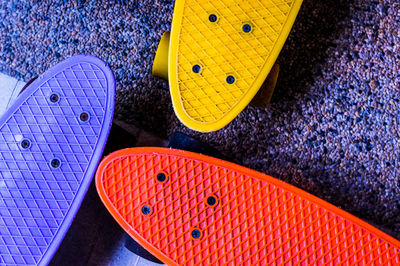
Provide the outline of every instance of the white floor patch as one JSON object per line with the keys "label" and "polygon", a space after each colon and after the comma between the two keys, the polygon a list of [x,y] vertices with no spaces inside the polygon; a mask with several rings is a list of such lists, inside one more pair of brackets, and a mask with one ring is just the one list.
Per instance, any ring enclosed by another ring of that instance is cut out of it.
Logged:
{"label": "white floor patch", "polygon": [[4,113],[13,102],[16,98],[25,84],[25,82],[16,79],[7,75],[0,73],[0,116]]}

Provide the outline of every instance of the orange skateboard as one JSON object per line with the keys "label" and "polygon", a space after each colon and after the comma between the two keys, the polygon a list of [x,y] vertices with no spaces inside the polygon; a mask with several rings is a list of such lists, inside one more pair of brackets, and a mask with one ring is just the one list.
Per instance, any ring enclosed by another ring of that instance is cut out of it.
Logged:
{"label": "orange skateboard", "polygon": [[164,148],[133,148],[114,152],[103,160],[98,169],[96,176],[96,186],[102,201],[113,216],[129,235],[162,261],[170,265],[197,264],[207,265],[226,264],[232,265],[271,264],[305,265],[310,264],[400,264],[400,242],[358,218],[302,190],[269,176],[226,161],[190,152]]}

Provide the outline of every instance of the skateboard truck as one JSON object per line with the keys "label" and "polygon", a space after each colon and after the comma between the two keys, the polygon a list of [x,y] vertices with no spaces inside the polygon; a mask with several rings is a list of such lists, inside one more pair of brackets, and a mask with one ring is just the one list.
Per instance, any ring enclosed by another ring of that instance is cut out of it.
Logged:
{"label": "skateboard truck", "polygon": [[[272,96],[276,86],[279,74],[280,68],[278,64],[275,64],[268,75],[265,81],[253,99],[250,104],[253,106],[261,108],[266,108],[270,104]],[[154,59],[152,71],[152,75],[163,79],[168,81],[168,58],[170,39],[170,32],[165,32],[162,36]],[[193,67],[193,72],[197,73],[201,73],[201,68],[198,64]]]}
{"label": "skateboard truck", "polygon": [[223,155],[216,149],[207,144],[200,141],[195,138],[178,131],[171,136],[168,146],[168,147],[174,149],[178,149],[193,152],[202,154],[215,157],[218,158],[228,160],[224,155]]}

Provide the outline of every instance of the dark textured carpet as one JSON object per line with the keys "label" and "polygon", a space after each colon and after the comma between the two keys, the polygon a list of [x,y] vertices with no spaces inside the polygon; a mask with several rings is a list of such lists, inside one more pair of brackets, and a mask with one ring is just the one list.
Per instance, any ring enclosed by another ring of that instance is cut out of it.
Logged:
{"label": "dark textured carpet", "polygon": [[163,32],[169,29],[173,5],[173,1],[161,0],[133,1],[92,1],[2,1],[0,5],[0,71],[28,79],[44,71],[52,65],[74,54],[85,53],[93,54],[108,62],[114,70],[118,84],[116,117],[167,138],[174,130],[182,130],[203,140],[243,165],[267,173],[304,189],[350,212],[387,230],[400,240],[400,156],[400,133],[398,127],[400,120],[400,0],[355,0],[305,0],[293,30],[278,60],[282,68],[273,102],[267,109],[247,108],[226,128],[216,133],[200,134],[185,129],[174,116],[165,82],[151,76],[151,66],[158,42]]}

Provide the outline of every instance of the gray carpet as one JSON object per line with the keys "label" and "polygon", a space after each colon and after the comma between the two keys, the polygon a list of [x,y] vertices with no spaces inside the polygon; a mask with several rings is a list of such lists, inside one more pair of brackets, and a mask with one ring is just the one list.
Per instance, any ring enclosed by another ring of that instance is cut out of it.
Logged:
{"label": "gray carpet", "polygon": [[248,107],[226,128],[215,133],[201,134],[188,130],[177,121],[173,112],[167,89],[167,83],[151,76],[151,67],[157,45],[162,33],[170,28],[173,1],[163,0],[128,1],[20,1],[13,3],[2,1],[0,5],[0,71],[27,80],[67,57],[81,53],[93,54],[108,62],[114,70],[118,84],[116,117],[162,136],[167,138],[174,130],[181,130],[210,144],[239,163],[279,178],[306,190],[384,229],[400,240],[400,133],[398,127],[400,119],[400,0],[323,0],[305,0],[293,30],[278,60],[282,68],[273,102],[267,109]]}

